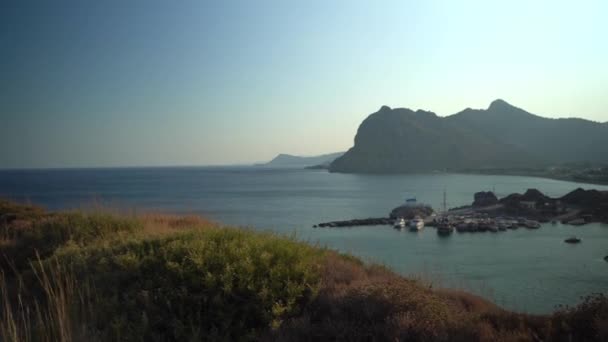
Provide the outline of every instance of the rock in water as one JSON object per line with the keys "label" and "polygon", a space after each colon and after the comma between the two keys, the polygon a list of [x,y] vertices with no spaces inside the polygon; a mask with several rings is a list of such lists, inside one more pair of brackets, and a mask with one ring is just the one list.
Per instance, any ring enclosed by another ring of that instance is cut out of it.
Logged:
{"label": "rock in water", "polygon": [[497,204],[498,203],[498,199],[493,192],[490,191],[486,192],[481,191],[483,192],[478,192],[474,194],[474,199],[473,206],[480,207],[488,206]]}

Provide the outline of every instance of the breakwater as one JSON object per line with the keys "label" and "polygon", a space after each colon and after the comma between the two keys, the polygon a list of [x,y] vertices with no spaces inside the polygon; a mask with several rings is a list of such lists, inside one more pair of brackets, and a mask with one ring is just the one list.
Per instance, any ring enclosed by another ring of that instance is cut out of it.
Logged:
{"label": "breakwater", "polygon": [[327,228],[344,227],[363,226],[386,225],[392,225],[394,220],[387,217],[385,218],[375,218],[355,219],[340,221],[334,221],[322,223],[313,226],[313,228]]}

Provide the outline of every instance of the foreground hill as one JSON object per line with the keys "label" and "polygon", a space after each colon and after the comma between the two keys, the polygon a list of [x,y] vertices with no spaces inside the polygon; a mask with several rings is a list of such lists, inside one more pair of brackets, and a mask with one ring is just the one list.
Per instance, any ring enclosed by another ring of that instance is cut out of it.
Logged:
{"label": "foreground hill", "polygon": [[608,300],[603,296],[590,297],[578,307],[560,310],[550,316],[533,316],[505,311],[484,299],[459,291],[433,289],[426,283],[401,277],[381,266],[367,265],[355,258],[271,234],[218,226],[201,218],[157,215],[123,216],[104,213],[65,212],[49,213],[35,207],[18,205],[0,199],[0,223],[2,235],[0,246],[2,276],[0,280],[0,341],[158,341],[240,340],[295,341],[329,340],[426,341],[580,341],[605,340],[608,336]]}
{"label": "foreground hill", "polygon": [[316,156],[297,156],[286,154],[280,154],[268,162],[263,164],[259,164],[258,166],[275,167],[308,167],[322,165],[328,165],[336,159],[344,154],[344,152],[338,152]]}
{"label": "foreground hill", "polygon": [[475,169],[524,168],[544,166],[554,163],[587,162],[608,162],[608,128],[605,124],[579,119],[549,119],[534,115],[500,100],[496,100],[485,110],[466,109],[459,113],[446,117],[440,117],[433,113],[419,110],[415,112],[404,108],[392,109],[385,106],[365,119],[358,129],[353,147],[330,165],[330,171],[341,172],[383,173],[446,170],[457,171]]}

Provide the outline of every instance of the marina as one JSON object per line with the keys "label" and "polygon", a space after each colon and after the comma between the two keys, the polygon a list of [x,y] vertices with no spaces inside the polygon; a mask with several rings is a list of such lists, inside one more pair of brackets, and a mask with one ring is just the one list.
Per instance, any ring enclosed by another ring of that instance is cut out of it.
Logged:
{"label": "marina", "polygon": [[[553,198],[546,196],[536,189],[529,189],[523,194],[511,194],[499,200],[493,192],[478,192],[474,194],[474,202],[470,205],[446,210],[446,193],[444,189],[442,208],[441,212],[436,212],[431,206],[418,203],[415,198],[408,198],[403,205],[393,209],[388,218],[374,218],[327,222],[312,226],[316,228],[325,228],[348,227],[372,225],[391,225],[398,230],[406,227],[415,232],[422,230],[425,226],[436,227],[438,235],[447,236],[454,232],[463,233],[485,232],[496,233],[522,228],[529,229],[539,229],[542,223],[552,222],[553,225],[558,222],[575,226],[580,226],[593,222],[606,222],[608,218],[608,197],[605,192],[577,189],[559,198]],[[581,241],[571,241],[565,241],[571,243],[577,243]]]}

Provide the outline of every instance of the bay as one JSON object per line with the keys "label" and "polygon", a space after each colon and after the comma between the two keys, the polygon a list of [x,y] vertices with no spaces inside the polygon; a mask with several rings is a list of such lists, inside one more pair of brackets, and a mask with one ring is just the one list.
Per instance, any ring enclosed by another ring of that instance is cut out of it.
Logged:
{"label": "bay", "polygon": [[[482,295],[509,309],[534,313],[548,313],[559,304],[576,304],[582,296],[595,292],[606,292],[608,288],[608,264],[603,259],[608,253],[608,225],[591,224],[580,227],[546,224],[536,231],[523,229],[498,233],[456,233],[448,237],[439,237],[431,227],[417,233],[397,231],[388,226],[364,227],[341,229],[313,229],[312,225],[326,221],[387,216],[391,209],[411,196],[440,210],[445,190],[449,208],[472,203],[474,192],[493,190],[499,197],[535,188],[550,196],[561,196],[577,188],[608,190],[607,186],[593,185],[530,177],[450,174],[364,175],[329,173],[323,170],[271,169],[256,167],[161,167],[154,168],[16,170],[0,170],[0,196],[23,202],[35,203],[53,210],[101,206],[136,212],[155,211],[183,214],[199,214],[226,224],[274,231],[316,244],[356,255],[367,261],[384,264],[404,275],[420,278],[431,285],[460,288]],[[580,237],[584,242],[577,245],[564,244],[563,240],[572,235]]]}

